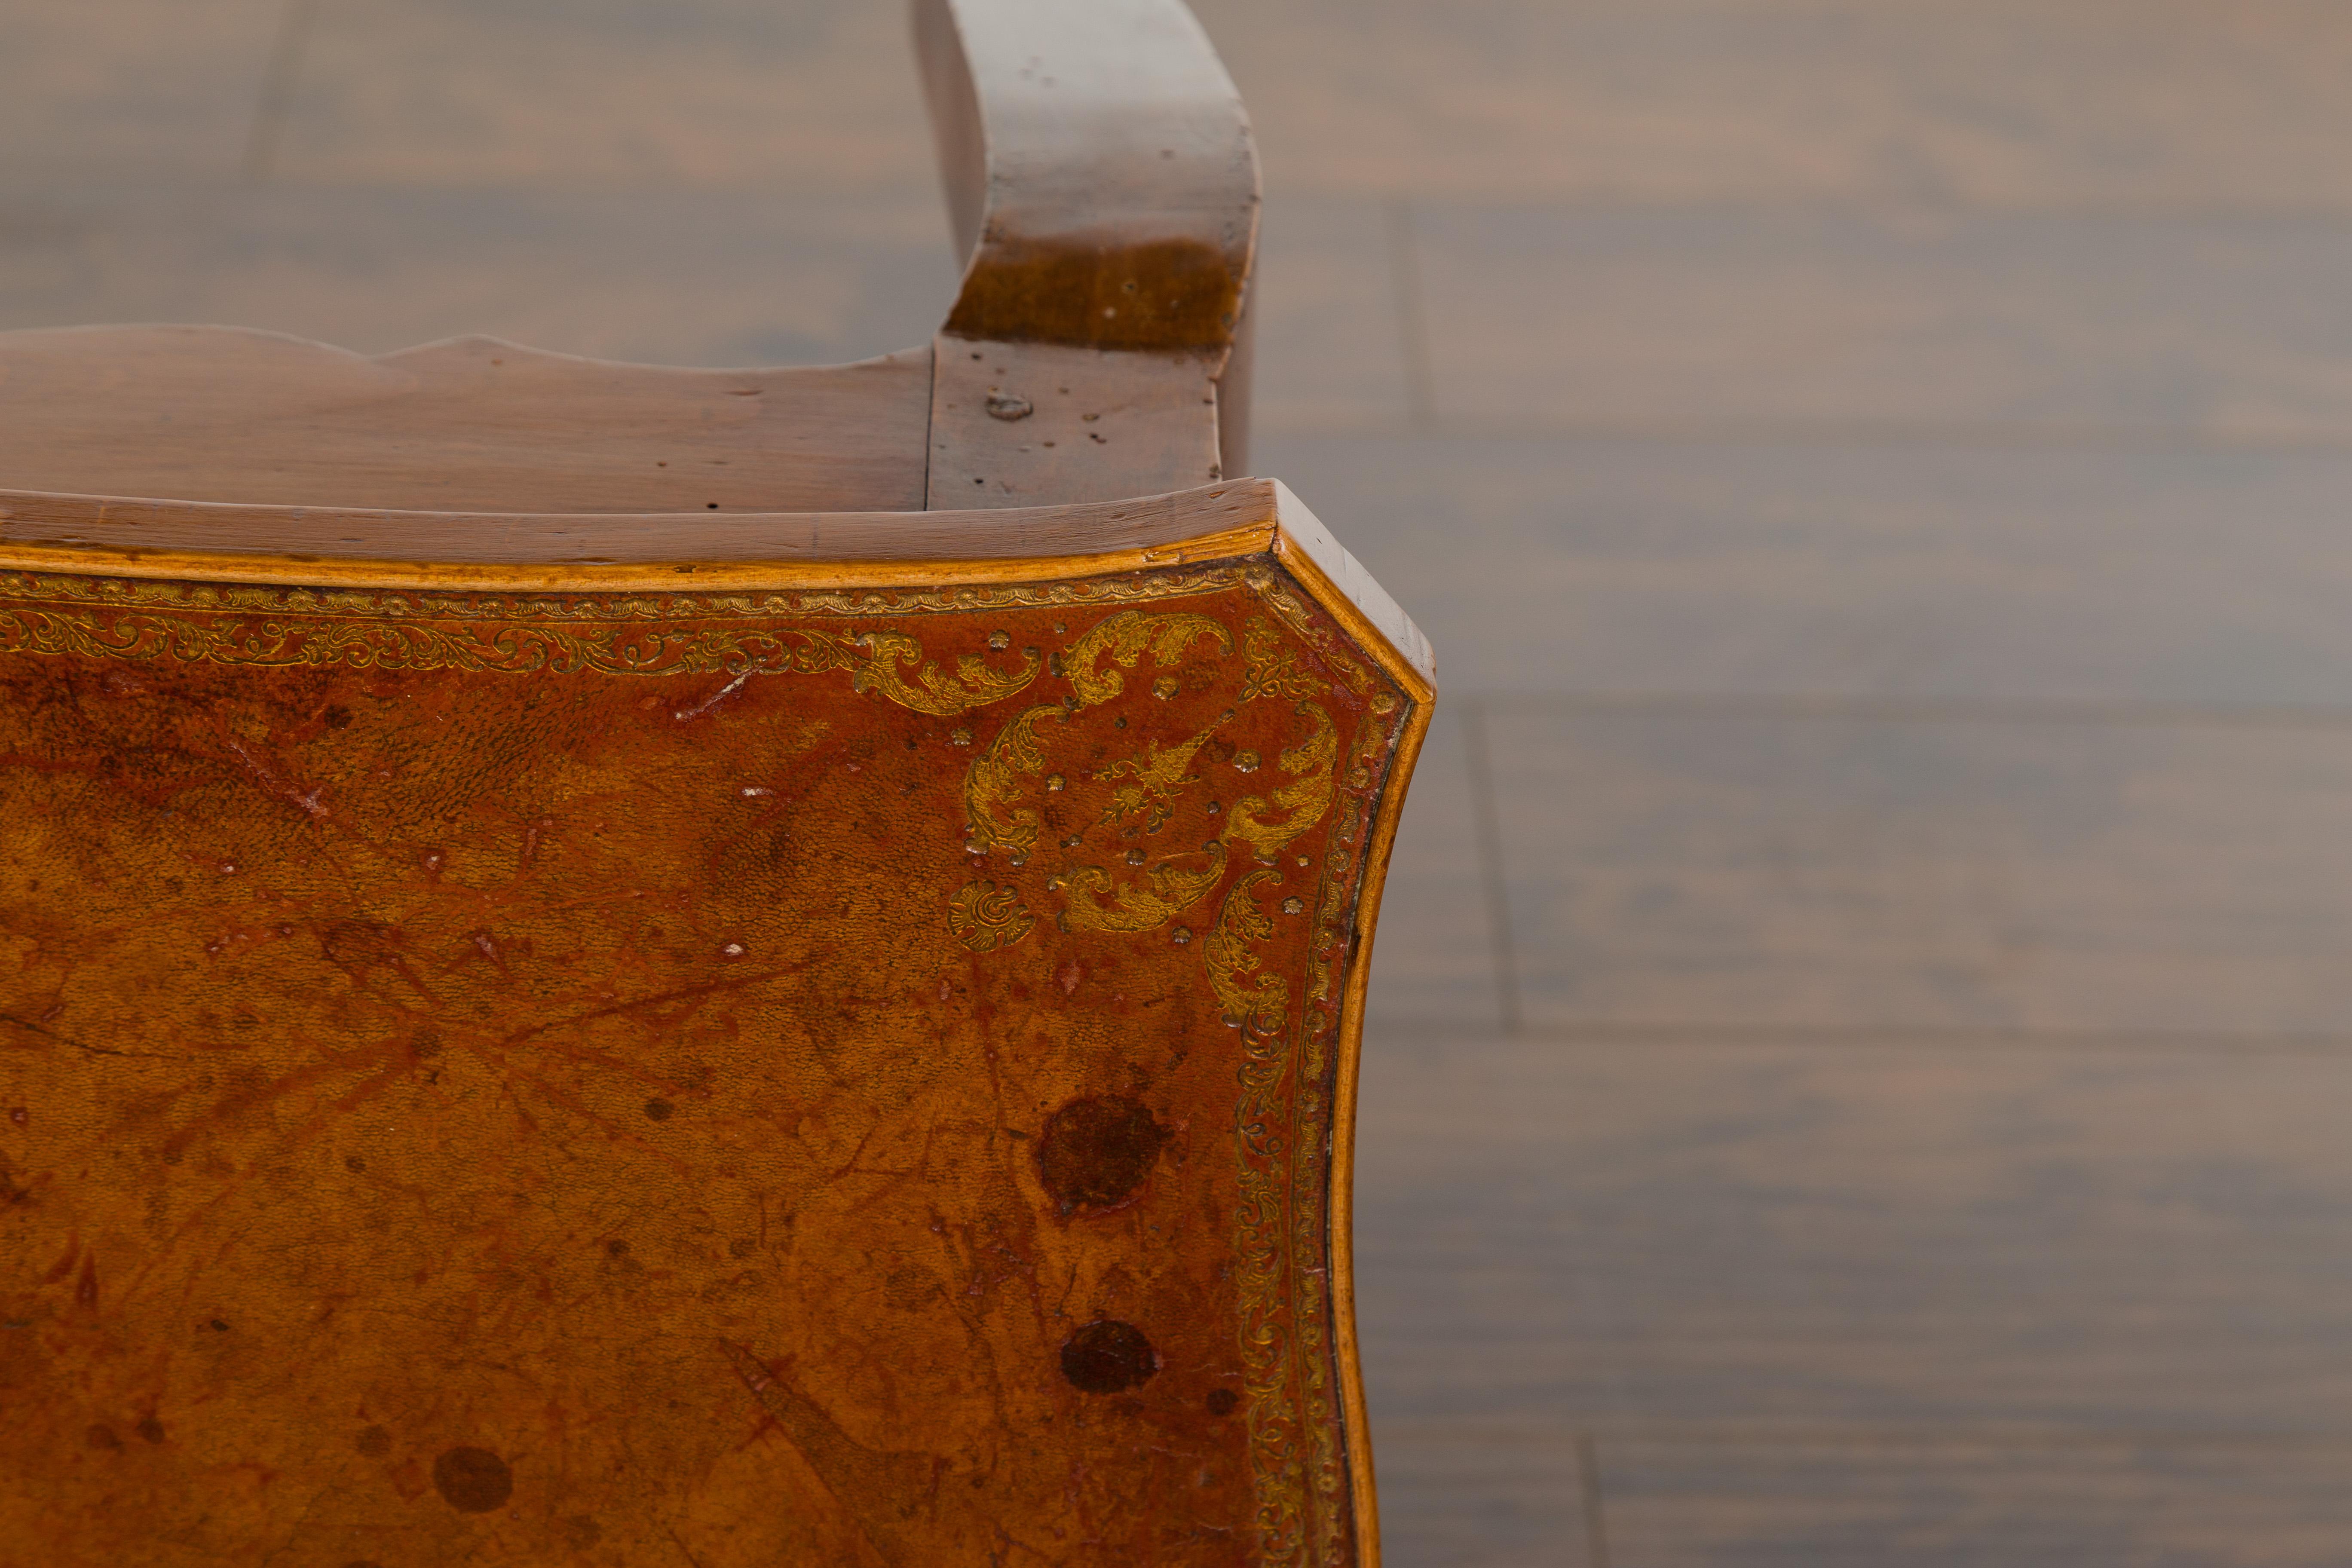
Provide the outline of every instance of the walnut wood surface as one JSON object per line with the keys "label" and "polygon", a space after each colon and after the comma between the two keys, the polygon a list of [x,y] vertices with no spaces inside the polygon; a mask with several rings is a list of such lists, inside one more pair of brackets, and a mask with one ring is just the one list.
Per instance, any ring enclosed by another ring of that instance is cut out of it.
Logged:
{"label": "walnut wood surface", "polygon": [[930,356],[919,350],[855,365],[779,370],[695,371],[622,365],[543,353],[483,338],[459,340],[371,358],[274,334],[209,327],[119,327],[0,332],[0,488],[199,500],[453,511],[627,512],[717,510],[919,510]]}
{"label": "walnut wood surface", "polygon": [[573,359],[474,337],[368,358],[271,334],[182,326],[0,332],[0,489],[160,499],[445,511],[640,512],[965,510],[1122,498],[1189,488],[1242,469],[1246,416],[1245,293],[1255,244],[1258,176],[1245,114],[1213,48],[1178,0],[920,0],[914,18],[965,279],[937,344],[850,366],[693,372]]}
{"label": "walnut wood surface", "polygon": [[[608,581],[656,581],[682,570],[713,577],[855,562],[869,572],[898,566],[929,581],[965,564],[992,576],[1042,560],[1131,555],[1136,564],[1172,564],[1214,542],[1246,536],[1250,548],[1265,548],[1278,518],[1294,523],[1305,510],[1276,481],[1246,480],[1175,494],[1108,503],[973,512],[713,513],[633,515],[415,511],[169,501],[0,490],[0,536],[17,563],[67,566],[103,555],[109,570],[149,576],[194,553],[225,557],[214,568],[282,578],[288,559],[336,562],[346,574],[364,563],[406,563],[405,576],[500,569],[511,582],[558,572]],[[242,569],[226,558],[253,558]]]}
{"label": "walnut wood surface", "polygon": [[929,503],[935,507],[1027,506],[1052,500],[1093,500],[1194,487],[1223,476],[1213,363],[1197,353],[1136,353],[1051,344],[981,342],[942,334],[937,341],[930,427]]}
{"label": "walnut wood surface", "polygon": [[[916,0],[917,36],[951,216],[967,273],[935,348],[929,504],[1007,506],[1141,493],[1247,471],[1248,286],[1255,252],[1259,193],[1255,153],[1241,100],[1197,23],[1178,0]],[[1050,431],[1023,410],[1062,412],[1064,397],[1118,406],[1123,431]]]}
{"label": "walnut wood surface", "polygon": [[1178,0],[916,0],[917,36],[958,246],[968,264],[961,291],[944,330],[960,337],[1118,350],[1222,352],[1233,342],[1255,247],[1258,202],[1256,159],[1242,102],[1198,23]]}
{"label": "walnut wood surface", "polygon": [[[982,578],[803,554],[686,583],[662,570],[630,584],[543,559],[521,595],[468,563],[157,551],[0,543],[0,937],[21,960],[0,981],[0,1099],[16,1136],[0,1164],[0,1225],[11,1257],[0,1371],[16,1416],[0,1436],[0,1542],[42,1542],[47,1561],[213,1563],[275,1553],[349,1561],[826,1563],[1360,1563],[1377,1561],[1345,1239],[1356,1060],[1372,911],[1431,690],[1418,638],[1278,486],[1173,498],[1163,511],[1220,527],[1140,565],[1128,554],[998,563]],[[187,509],[143,503],[128,529],[184,527]],[[268,509],[219,507],[215,518],[258,531]]]}

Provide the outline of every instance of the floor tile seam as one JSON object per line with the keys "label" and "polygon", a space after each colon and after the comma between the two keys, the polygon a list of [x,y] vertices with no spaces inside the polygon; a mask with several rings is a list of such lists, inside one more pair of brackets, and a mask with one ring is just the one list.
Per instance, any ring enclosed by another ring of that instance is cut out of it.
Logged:
{"label": "floor tile seam", "polygon": [[281,10],[266,64],[239,167],[243,184],[258,186],[268,183],[283,141],[320,0],[281,0]]}
{"label": "floor tile seam", "polygon": [[1822,692],[1522,689],[1472,688],[1446,693],[1453,702],[1477,706],[1486,718],[1541,716],[1616,716],[1910,724],[2074,725],[2086,727],[2269,729],[2286,731],[2352,729],[2352,708],[2287,702],[2044,697],[1885,696]]}
{"label": "floor tile seam", "polygon": [[1498,1029],[1489,1023],[1377,1011],[1366,1023],[1365,1050],[1375,1057],[1384,1047],[1549,1045],[1566,1048],[1627,1049],[1748,1047],[1758,1049],[1808,1047],[1891,1055],[1951,1051],[2055,1055],[2060,1054],[2250,1058],[2352,1056],[2352,1032],[2197,1031],[2117,1028],[2069,1030],[2042,1027],[1940,1027],[1906,1025],[1769,1025],[1682,1022],[1523,1023],[1516,1028]]}
{"label": "floor tile seam", "polygon": [[1522,1447],[1570,1450],[1588,1443],[1602,1449],[1620,1445],[1727,1448],[1867,1448],[1915,1452],[1957,1449],[2023,1453],[2178,1452],[2305,1454],[2352,1458],[2352,1431],[2271,1432],[2173,1426],[2027,1426],[1957,1423],[1732,1423],[1679,1420],[1617,1420],[1565,1425],[1382,1417],[1376,1412],[1371,1421],[1375,1443],[1387,1439],[1391,1447]]}
{"label": "floor tile seam", "polygon": [[1988,201],[1880,193],[1834,196],[1795,193],[1646,195],[1628,192],[1562,187],[1481,187],[1475,180],[1442,185],[1406,182],[1328,183],[1288,176],[1279,165],[1286,160],[1278,146],[1268,160],[1274,165],[1266,200],[1276,207],[1374,207],[1405,203],[1427,216],[1445,217],[1485,213],[1507,215],[1565,214],[1600,217],[1739,217],[1879,219],[1900,222],[1991,222],[2102,224],[2121,227],[2243,225],[2352,231],[2352,201],[2235,203],[2200,202]]}
{"label": "floor tile seam", "polygon": [[1286,417],[1279,394],[1260,398],[1253,426],[1259,439],[1357,439],[1391,442],[1407,437],[1429,442],[1569,443],[1685,447],[2074,454],[2220,456],[2332,458],[2352,455],[2352,432],[2315,433],[2275,427],[1935,420],[1664,419],[1653,422],[1456,416],[1436,406],[1423,419],[1383,417],[1323,419]]}
{"label": "floor tile seam", "polygon": [[1411,427],[1424,432],[1433,427],[1437,400],[1433,366],[1433,359],[1427,321],[1427,301],[1411,205],[1401,200],[1388,204],[1384,215],[1396,330],[1404,371],[1406,412]]}
{"label": "floor tile seam", "polygon": [[1515,930],[1504,859],[1504,836],[1484,705],[1473,698],[1457,704],[1471,797],[1473,827],[1486,927],[1486,952],[1491,968],[1497,1020],[1506,1032],[1517,1030],[1523,1021],[1523,1000],[1515,944]]}
{"label": "floor tile seam", "polygon": [[[2151,210],[1960,206],[1889,202],[1840,204],[1767,201],[1712,203],[1616,203],[1547,198],[1520,201],[1465,197],[1441,191],[1332,191],[1293,187],[1268,194],[1267,201],[1278,222],[1286,208],[1309,212],[1345,207],[1377,213],[1407,206],[1421,216],[1491,212],[1515,215],[1537,211],[1591,216],[1804,216],[1872,217],[1913,221],[2019,218],[2133,224],[2303,226],[2352,231],[2352,205],[2341,209]],[[697,183],[686,188],[751,195],[784,190],[860,190],[867,187],[856,182],[811,182],[800,175],[749,178],[738,176]],[[675,182],[656,182],[631,173],[593,182],[598,188],[652,192],[675,188]],[[887,179],[880,188],[897,191],[931,188],[914,175]],[[136,167],[136,162],[106,155],[84,166],[103,174],[110,166]],[[283,20],[271,46],[273,57],[285,49],[294,30]],[[287,108],[299,86],[299,57],[283,83]],[[287,16],[315,8],[315,0],[289,0]],[[438,182],[359,181],[431,188]],[[501,185],[531,184],[507,177],[496,182]],[[478,188],[468,180],[455,188]],[[338,163],[365,162],[343,157]]]}
{"label": "floor tile seam", "polygon": [[167,197],[247,194],[286,198],[332,194],[357,196],[583,197],[607,199],[708,198],[729,201],[849,201],[864,205],[920,206],[940,216],[941,251],[950,249],[948,216],[934,182],[910,178],[882,181],[690,181],[635,175],[606,180],[558,174],[521,179],[502,176],[464,180],[325,175],[281,169],[273,160],[258,184],[242,161],[228,174],[191,169],[146,174],[95,170],[61,180],[0,178],[0,204],[77,200],[93,204]]}
{"label": "floor tile seam", "polygon": [[1573,1445],[1578,1498],[1585,1538],[1587,1568],[1612,1568],[1612,1555],[1607,1521],[1608,1490],[1603,1482],[1598,1440],[1591,1434],[1580,1435]]}

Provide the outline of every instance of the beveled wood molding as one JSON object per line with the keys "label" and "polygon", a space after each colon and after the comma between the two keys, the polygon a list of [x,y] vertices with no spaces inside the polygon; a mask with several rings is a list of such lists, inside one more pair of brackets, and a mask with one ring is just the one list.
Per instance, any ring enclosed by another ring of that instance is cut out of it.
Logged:
{"label": "beveled wood molding", "polygon": [[139,578],[444,591],[643,591],[743,587],[813,589],[993,583],[1171,567],[1269,553],[1298,575],[1326,584],[1359,637],[1392,650],[1396,676],[1423,701],[1433,695],[1434,658],[1420,628],[1283,483],[1247,479],[1173,493],[1112,501],[1008,510],[638,515],[419,510],[190,501],[0,489],[0,572],[56,572]]}

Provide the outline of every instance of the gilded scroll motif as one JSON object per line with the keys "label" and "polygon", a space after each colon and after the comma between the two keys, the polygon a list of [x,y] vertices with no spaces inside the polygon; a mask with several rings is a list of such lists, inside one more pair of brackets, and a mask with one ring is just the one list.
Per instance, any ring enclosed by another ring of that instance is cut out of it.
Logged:
{"label": "gilded scroll motif", "polygon": [[1287,1032],[1261,1035],[1244,1030],[1243,1098],[1234,1122],[1240,1199],[1236,1211],[1236,1274],[1242,1320],[1239,1339],[1244,1371],[1250,1450],[1256,1498],[1258,1563],[1265,1568],[1291,1568],[1299,1562],[1311,1491],[1301,1450],[1305,1444],[1294,1384],[1297,1322],[1289,1260],[1292,1142],[1282,1109],[1294,1053]]}
{"label": "gilded scroll motif", "polygon": [[1100,820],[1106,826],[1130,816],[1142,817],[1142,832],[1157,834],[1169,819],[1174,795],[1184,787],[1201,781],[1185,773],[1195,754],[1214,731],[1213,725],[1172,746],[1161,748],[1156,741],[1148,741],[1143,757],[1118,760],[1091,776],[1099,783],[1131,775],[1132,781],[1113,790],[1111,803]]}
{"label": "gilded scroll motif", "polygon": [[[1232,638],[1221,624],[1207,616],[1185,614],[1158,615],[1126,610],[1108,617],[1081,636],[1057,661],[1057,671],[1067,679],[1073,694],[1066,707],[1034,707],[1014,717],[982,751],[967,772],[964,795],[971,818],[970,843],[981,853],[1001,848],[1024,858],[1035,848],[1041,820],[1035,808],[1020,804],[1029,780],[1042,773],[1045,762],[1037,727],[1044,720],[1108,700],[1125,689],[1120,668],[1133,668],[1148,652],[1162,668],[1178,664],[1195,641],[1213,637],[1220,658],[1231,650]],[[1162,750],[1156,741],[1148,742],[1143,758],[1116,762],[1092,776],[1102,783],[1129,773],[1134,781],[1115,791],[1106,822],[1130,812],[1144,814],[1154,832],[1166,824],[1168,798],[1183,784],[1197,782],[1181,775],[1209,731],[1204,731],[1187,742]],[[1140,918],[1138,905],[1119,919]]]}
{"label": "gilded scroll motif", "polygon": [[[1216,639],[1220,656],[1232,652],[1232,637],[1222,624],[1206,616],[1189,614],[1150,615],[1127,610],[1106,619],[1085,635],[1062,657],[1061,668],[1081,704],[1097,706],[1118,695],[1125,686],[1120,668],[1133,668],[1148,650],[1156,665],[1164,668],[1176,665],[1195,640],[1205,636]],[[1107,657],[1117,668],[1099,668]]]}
{"label": "gilded scroll motif", "polygon": [[1318,694],[1321,686],[1313,675],[1300,667],[1297,651],[1285,646],[1272,626],[1263,617],[1252,617],[1244,632],[1245,672],[1241,696],[1245,701],[1265,698],[1307,699]]}
{"label": "gilded scroll motif", "polygon": [[1212,984],[1228,1023],[1262,1034],[1278,1033],[1284,1026],[1288,987],[1278,975],[1261,972],[1261,960],[1252,947],[1275,934],[1274,921],[1258,907],[1252,893],[1256,887],[1280,879],[1276,872],[1261,868],[1240,878],[1227,892],[1215,925],[1204,945],[1204,961]]}
{"label": "gilded scroll motif", "polygon": [[[805,674],[840,668],[851,672],[853,690],[876,692],[905,708],[936,716],[950,716],[1004,700],[1025,689],[1042,668],[1043,659],[1034,649],[1026,653],[1019,672],[998,672],[975,653],[960,656],[952,678],[934,664],[924,663],[920,643],[904,633],[875,633],[857,636],[804,633],[805,644],[793,654],[793,667]],[[900,672],[903,667],[916,669],[911,685]]]}
{"label": "gilded scroll motif", "polygon": [[949,928],[965,946],[979,953],[1016,943],[1034,926],[1034,919],[1011,887],[1001,888],[987,880],[975,880],[960,889],[950,900],[948,916]]}
{"label": "gilded scroll motif", "polygon": [[1269,858],[1322,817],[1331,803],[1334,768],[1338,753],[1337,734],[1328,711],[1314,702],[1301,702],[1297,711],[1311,720],[1316,727],[1307,738],[1280,753],[1281,770],[1294,775],[1294,781],[1274,791],[1271,797],[1245,796],[1234,806],[1227,837],[1251,847],[1261,858]]}
{"label": "gilded scroll motif", "polygon": [[1037,723],[1060,717],[1064,710],[1050,704],[1028,709],[1014,717],[971,764],[966,776],[964,797],[970,818],[971,845],[980,852],[1002,848],[1020,858],[1035,847],[1041,819],[1036,809],[1017,804],[1024,795],[1023,779],[1039,774],[1045,763],[1042,743],[1036,733]]}
{"label": "gilded scroll motif", "polygon": [[928,662],[917,639],[903,633],[844,634],[817,629],[708,627],[667,631],[631,625],[576,626],[555,624],[456,624],[355,620],[236,619],[188,615],[130,613],[97,614],[6,603],[0,606],[0,653],[72,654],[144,659],[159,658],[271,668],[353,668],[401,671],[594,673],[645,676],[847,671],[859,693],[872,691],[902,707],[933,716],[951,716],[1016,695],[1035,679],[1044,662],[1033,650],[1016,671],[995,670],[976,654],[960,656],[952,675]]}
{"label": "gilded scroll motif", "polygon": [[[1057,665],[1074,693],[1066,707],[1036,706],[1012,718],[967,770],[968,847],[978,853],[1005,850],[1019,863],[1036,850],[1044,820],[1029,792],[1048,763],[1039,724],[1116,698],[1125,688],[1121,668],[1133,668],[1149,653],[1161,667],[1173,666],[1198,642],[1213,637],[1219,658],[1232,651],[1233,638],[1221,624],[1206,616],[1122,611],[1081,634]],[[1121,881],[1102,866],[1081,866],[1051,879],[1048,887],[1066,895],[1059,922],[1067,930],[1132,933],[1156,929],[1207,894],[1223,876],[1230,845],[1245,846],[1262,858],[1271,857],[1313,825],[1329,808],[1337,752],[1336,733],[1328,712],[1314,702],[1301,701],[1296,710],[1314,726],[1307,737],[1280,752],[1279,764],[1293,778],[1268,795],[1244,795],[1225,819],[1225,830],[1206,847],[1213,859],[1207,868],[1165,858],[1139,879]],[[1087,774],[1095,783],[1115,784],[1096,823],[1151,834],[1168,826],[1178,793],[1202,782],[1192,767],[1222,719],[1171,745],[1149,737],[1139,755],[1116,759]],[[1255,663],[1252,688],[1260,696],[1316,688],[1269,624],[1260,616],[1245,635]],[[1243,936],[1228,934],[1226,951],[1239,956]],[[1228,748],[1227,754],[1244,761],[1256,753]]]}
{"label": "gilded scroll motif", "polygon": [[[1224,875],[1228,853],[1223,841],[1211,841],[1202,852],[1209,858],[1205,866],[1186,867],[1171,858],[1150,868],[1139,883],[1117,881],[1101,867],[1081,867],[1048,884],[1067,889],[1070,898],[1061,918],[1065,929],[1131,934],[1158,928],[1204,897]],[[1108,897],[1108,903],[1097,902],[1097,896]]]}

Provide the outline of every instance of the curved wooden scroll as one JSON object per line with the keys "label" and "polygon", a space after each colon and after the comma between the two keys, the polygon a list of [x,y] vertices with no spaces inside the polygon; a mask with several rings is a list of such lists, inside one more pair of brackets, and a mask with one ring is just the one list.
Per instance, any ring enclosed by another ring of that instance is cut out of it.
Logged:
{"label": "curved wooden scroll", "polygon": [[1197,22],[1179,0],[916,0],[916,33],[956,242],[968,268],[944,331],[961,338],[1134,352],[1188,352],[1222,356],[1234,342],[1250,269],[1259,202],[1258,172],[1246,115],[1237,93]]}
{"label": "curved wooden scroll", "polygon": [[917,33],[951,215],[968,269],[936,348],[929,488],[933,506],[1034,504],[1177,489],[1245,469],[1248,291],[1261,197],[1246,111],[1203,32],[1180,0],[916,0]]}

